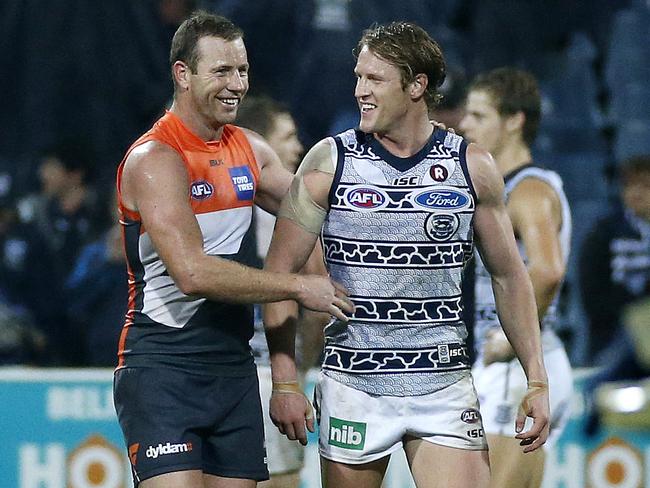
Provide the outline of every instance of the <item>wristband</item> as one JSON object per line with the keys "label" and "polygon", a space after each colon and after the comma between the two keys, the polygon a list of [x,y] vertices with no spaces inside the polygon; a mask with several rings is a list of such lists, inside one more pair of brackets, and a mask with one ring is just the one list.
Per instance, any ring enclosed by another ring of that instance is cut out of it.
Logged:
{"label": "wristband", "polygon": [[272,384],[272,393],[287,394],[299,394],[305,399],[306,403],[306,412],[305,419],[310,420],[313,418],[312,407],[311,403],[300,387],[299,383],[296,381],[282,381],[276,382],[275,380]]}
{"label": "wristband", "polygon": [[304,394],[297,381],[285,381],[279,382],[273,381],[272,386],[272,392],[279,393],[284,393],[286,394],[291,393],[295,393],[300,394],[304,396]]}
{"label": "wristband", "polygon": [[520,406],[520,410],[527,414],[530,409],[530,401],[537,396],[544,393],[548,390],[548,383],[540,381],[528,381],[528,390],[526,394],[522,400]]}

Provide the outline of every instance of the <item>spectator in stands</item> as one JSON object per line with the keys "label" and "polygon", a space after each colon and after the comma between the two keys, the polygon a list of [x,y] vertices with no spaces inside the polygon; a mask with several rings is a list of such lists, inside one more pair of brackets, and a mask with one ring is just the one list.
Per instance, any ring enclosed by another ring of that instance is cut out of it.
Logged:
{"label": "spectator in stands", "polygon": [[110,206],[113,210],[113,224],[99,239],[84,246],[66,283],[66,288],[69,317],[76,334],[82,338],[82,360],[84,365],[98,367],[114,367],[116,363],[117,347],[127,306],[128,291],[124,252],[121,237],[121,231],[117,216],[116,195],[110,201]]}
{"label": "spectator in stands", "polygon": [[43,364],[47,362],[47,339],[39,329],[48,329],[49,310],[52,303],[50,299],[51,271],[49,264],[51,260],[32,226],[18,221],[15,209],[7,196],[0,199],[0,363],[24,363]]}
{"label": "spectator in stands", "polygon": [[96,192],[90,182],[93,158],[88,147],[81,140],[67,140],[45,151],[38,167],[41,191],[27,196],[17,203],[21,220],[34,226],[40,243],[40,252],[53,256],[48,262],[49,269],[48,294],[37,298],[50,302],[45,313],[46,333],[51,340],[55,363],[66,365],[80,364],[83,349],[78,341],[79,337],[70,326],[63,284],[73,267],[82,246],[92,241],[106,225],[105,213]]}
{"label": "spectator in stands", "polygon": [[625,339],[621,325],[621,311],[625,305],[644,297],[650,296],[650,154],[630,158],[621,164],[621,201],[610,215],[597,222],[583,242],[579,264],[581,295],[589,323],[590,341],[590,357],[593,365],[604,365],[618,355]]}
{"label": "spectator in stands", "polygon": [[57,258],[63,271],[71,270],[80,248],[98,234],[98,229],[106,223],[105,216],[100,210],[99,198],[91,184],[93,159],[89,149],[83,142],[69,140],[50,148],[43,153],[38,170],[41,187],[40,193],[30,195],[18,203],[21,220],[28,222],[33,222],[42,236],[46,237],[46,242]]}

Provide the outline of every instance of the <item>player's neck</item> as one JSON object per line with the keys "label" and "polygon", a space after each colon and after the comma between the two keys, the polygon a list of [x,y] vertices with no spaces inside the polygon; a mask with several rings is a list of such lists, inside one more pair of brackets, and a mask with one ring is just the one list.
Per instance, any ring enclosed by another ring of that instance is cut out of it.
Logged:
{"label": "player's neck", "polygon": [[532,158],[531,152],[528,146],[522,142],[524,141],[505,145],[493,154],[501,175],[505,175],[531,162]]}
{"label": "player's neck", "polygon": [[223,124],[216,127],[209,125],[203,117],[195,110],[189,106],[187,102],[176,99],[171,106],[170,111],[180,118],[184,125],[192,132],[205,141],[212,141],[219,140],[223,132]]}
{"label": "player's neck", "polygon": [[406,120],[399,124],[394,129],[381,133],[375,133],[374,136],[390,153],[398,157],[404,158],[412,156],[422,149],[426,145],[430,138],[434,129],[433,125],[429,121],[425,113],[422,117],[413,117],[413,120]]}

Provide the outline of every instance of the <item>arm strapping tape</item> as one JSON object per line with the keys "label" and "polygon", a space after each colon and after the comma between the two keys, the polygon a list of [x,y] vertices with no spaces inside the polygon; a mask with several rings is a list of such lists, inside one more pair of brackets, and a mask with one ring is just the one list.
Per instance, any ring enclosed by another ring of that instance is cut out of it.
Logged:
{"label": "arm strapping tape", "polygon": [[278,216],[291,220],[308,232],[319,236],[327,211],[313,200],[304,182],[304,175],[311,171],[317,171],[333,175],[335,171],[336,151],[335,146],[326,139],[313,147],[305,157],[296,174],[288,192],[282,202]]}

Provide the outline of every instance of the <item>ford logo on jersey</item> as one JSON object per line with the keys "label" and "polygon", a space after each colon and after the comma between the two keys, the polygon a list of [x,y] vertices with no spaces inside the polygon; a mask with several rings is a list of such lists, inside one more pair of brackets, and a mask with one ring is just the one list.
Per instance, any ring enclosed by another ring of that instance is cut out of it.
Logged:
{"label": "ford logo on jersey", "polygon": [[385,207],[388,202],[388,196],[384,191],[378,188],[363,186],[356,186],[347,190],[345,197],[346,200],[349,205],[363,211],[375,211]]}
{"label": "ford logo on jersey", "polygon": [[208,198],[213,195],[214,191],[212,184],[204,180],[192,182],[191,189],[191,197],[196,200],[203,200]]}
{"label": "ford logo on jersey", "polygon": [[421,207],[434,210],[444,210],[451,211],[464,209],[469,207],[471,201],[469,196],[461,190],[453,188],[435,188],[437,189],[421,192],[413,197],[415,204]]}

